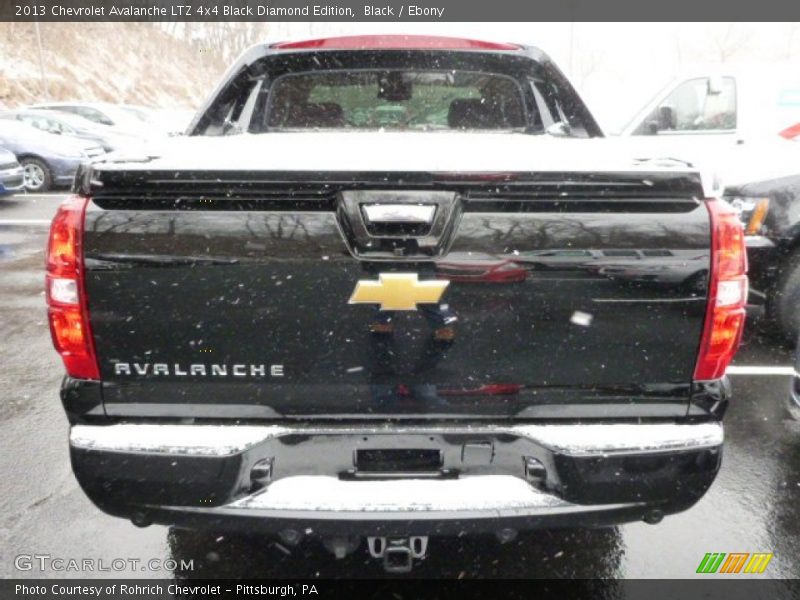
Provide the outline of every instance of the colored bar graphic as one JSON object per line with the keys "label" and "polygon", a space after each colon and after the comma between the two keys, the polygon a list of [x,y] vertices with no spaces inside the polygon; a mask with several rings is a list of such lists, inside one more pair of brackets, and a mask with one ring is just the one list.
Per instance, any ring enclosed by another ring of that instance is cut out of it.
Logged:
{"label": "colored bar graphic", "polygon": [[725,556],[725,553],[707,553],[704,557],[697,569],[696,573],[716,573]]}
{"label": "colored bar graphic", "polygon": [[763,573],[770,561],[773,555],[772,553],[755,553],[751,555],[750,560],[744,570],[745,573]]}
{"label": "colored bar graphic", "polygon": [[712,574],[716,573],[735,574],[745,573],[756,574],[763,573],[773,557],[773,553],[706,553],[697,568],[696,573]]}
{"label": "colored bar graphic", "polygon": [[720,573],[739,573],[743,567],[750,553],[730,553],[720,569]]}

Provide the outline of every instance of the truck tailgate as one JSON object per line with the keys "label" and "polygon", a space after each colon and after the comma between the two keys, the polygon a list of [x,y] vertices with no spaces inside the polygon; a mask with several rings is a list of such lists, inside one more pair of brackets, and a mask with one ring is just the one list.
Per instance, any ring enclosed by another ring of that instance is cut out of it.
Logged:
{"label": "truck tailgate", "polygon": [[[679,416],[685,414],[706,310],[710,246],[709,219],[698,176],[655,173],[398,173],[296,172],[288,182],[285,172],[97,172],[98,185],[87,213],[85,238],[86,290],[102,379],[105,410],[109,415],[240,418],[325,416],[361,418],[394,416],[416,418],[432,416],[512,418]],[[348,211],[347,204],[378,205],[392,198],[423,207],[427,197],[449,201],[451,227],[426,255],[420,224],[375,222],[366,240],[359,236],[359,212]],[[440,287],[441,297],[431,304],[421,291],[427,284]],[[353,303],[359,281],[377,296]],[[413,310],[391,310],[398,297]]]}

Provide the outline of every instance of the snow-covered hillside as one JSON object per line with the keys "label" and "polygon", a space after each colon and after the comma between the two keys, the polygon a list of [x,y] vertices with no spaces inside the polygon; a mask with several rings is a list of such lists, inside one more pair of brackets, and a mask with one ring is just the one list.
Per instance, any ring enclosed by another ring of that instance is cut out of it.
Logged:
{"label": "snow-covered hillside", "polygon": [[0,108],[12,108],[19,105],[50,100],[108,101],[178,109],[195,108],[215,84],[224,67],[212,48],[205,48],[200,44],[187,44],[152,23],[44,23],[40,25],[43,65],[39,60],[39,50],[34,23],[0,23]]}

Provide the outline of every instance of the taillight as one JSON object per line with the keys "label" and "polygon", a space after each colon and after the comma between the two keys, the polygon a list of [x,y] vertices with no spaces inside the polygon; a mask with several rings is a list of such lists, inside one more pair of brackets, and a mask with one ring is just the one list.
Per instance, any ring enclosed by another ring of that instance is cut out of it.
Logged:
{"label": "taillight", "polygon": [[735,354],[741,339],[745,318],[745,306],[748,288],[746,255],[743,226],[735,211],[728,204],[716,199],[707,202],[711,220],[712,246],[709,282],[709,302],[700,350],[694,374],[694,380],[711,380],[721,378]]}
{"label": "taillight", "polygon": [[800,123],[792,125],[779,132],[780,136],[788,140],[800,140]]}
{"label": "taillight", "polygon": [[73,195],[58,208],[51,225],[46,260],[46,293],[49,323],[54,346],[62,357],[68,374],[73,377],[87,379],[99,379],[99,371],[90,328],[86,300],[82,244],[85,214],[88,198]]}

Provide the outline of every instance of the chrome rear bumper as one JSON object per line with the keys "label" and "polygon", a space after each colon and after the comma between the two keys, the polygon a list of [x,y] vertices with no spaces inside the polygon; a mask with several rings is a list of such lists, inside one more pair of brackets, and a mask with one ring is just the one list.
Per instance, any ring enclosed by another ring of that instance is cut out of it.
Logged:
{"label": "chrome rear bumper", "polygon": [[313,436],[328,435],[369,435],[416,436],[430,434],[446,435],[453,434],[470,435],[476,437],[506,434],[527,439],[553,451],[572,456],[606,455],[610,453],[653,452],[721,446],[724,437],[721,423],[710,422],[694,424],[659,423],[649,424],[584,424],[470,425],[407,426],[366,424],[361,426],[338,425],[328,426],[278,425],[200,425],[118,424],[105,426],[75,425],[70,431],[70,444],[77,448],[122,452],[138,452],[210,456],[225,456],[239,453],[267,440],[295,435]]}

